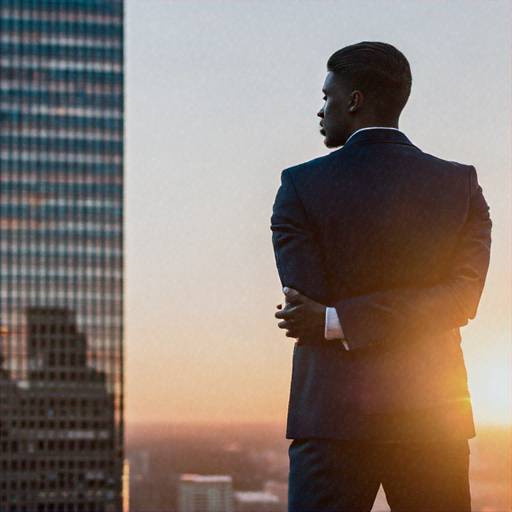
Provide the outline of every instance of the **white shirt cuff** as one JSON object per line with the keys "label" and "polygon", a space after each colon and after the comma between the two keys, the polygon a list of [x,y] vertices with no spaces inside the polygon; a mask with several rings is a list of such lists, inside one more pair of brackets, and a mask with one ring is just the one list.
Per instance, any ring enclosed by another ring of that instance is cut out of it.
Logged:
{"label": "white shirt cuff", "polygon": [[325,338],[328,340],[332,340],[337,339],[341,340],[345,348],[349,350],[348,344],[344,338],[344,335],[339,319],[336,309],[332,307],[326,307],[325,333]]}

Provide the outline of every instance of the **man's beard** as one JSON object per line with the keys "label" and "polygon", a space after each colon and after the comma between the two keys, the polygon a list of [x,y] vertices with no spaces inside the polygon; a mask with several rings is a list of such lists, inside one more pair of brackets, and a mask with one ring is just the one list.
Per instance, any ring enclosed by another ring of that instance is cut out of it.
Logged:
{"label": "man's beard", "polygon": [[348,136],[344,135],[338,134],[338,137],[333,138],[328,135],[327,134],[323,126],[319,133],[324,137],[324,144],[327,148],[332,149],[338,148],[344,145],[348,141]]}
{"label": "man's beard", "polygon": [[333,141],[331,140],[326,136],[325,136],[324,140],[324,144],[327,148],[332,149],[334,149],[342,146],[344,144],[342,143],[337,141]]}

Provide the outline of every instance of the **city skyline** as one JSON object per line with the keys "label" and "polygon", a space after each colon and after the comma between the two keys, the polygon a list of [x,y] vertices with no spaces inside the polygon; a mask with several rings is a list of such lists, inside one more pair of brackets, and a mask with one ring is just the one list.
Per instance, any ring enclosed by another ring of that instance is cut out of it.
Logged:
{"label": "city skyline", "polygon": [[127,417],[129,422],[274,422],[284,424],[289,390],[292,344],[277,328],[272,314],[282,298],[270,241],[269,218],[282,169],[327,153],[317,129],[327,59],[338,48],[362,40],[382,40],[397,46],[410,60],[413,77],[412,95],[401,119],[401,128],[420,149],[447,159],[475,165],[494,220],[491,267],[477,318],[461,331],[476,422],[510,424],[510,89],[510,4],[503,2],[351,2],[133,2],[127,2],[127,98],[126,263]]}

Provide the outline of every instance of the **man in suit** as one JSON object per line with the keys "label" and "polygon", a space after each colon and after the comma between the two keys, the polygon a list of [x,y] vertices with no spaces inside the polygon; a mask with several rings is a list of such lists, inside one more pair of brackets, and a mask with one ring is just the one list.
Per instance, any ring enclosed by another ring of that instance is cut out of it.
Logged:
{"label": "man in suit", "polygon": [[475,317],[489,263],[491,220],[474,167],[440,159],[422,152],[398,129],[399,116],[410,94],[412,80],[408,60],[394,47],[385,43],[363,42],[339,50],[328,60],[323,106],[318,115],[326,146],[340,150],[284,171],[271,220],[276,261],[287,304],[275,314],[287,336],[296,339],[286,437],[291,438],[289,504],[290,511],[370,511],[381,483],[392,511],[470,511],[468,438],[475,436],[459,328]]}

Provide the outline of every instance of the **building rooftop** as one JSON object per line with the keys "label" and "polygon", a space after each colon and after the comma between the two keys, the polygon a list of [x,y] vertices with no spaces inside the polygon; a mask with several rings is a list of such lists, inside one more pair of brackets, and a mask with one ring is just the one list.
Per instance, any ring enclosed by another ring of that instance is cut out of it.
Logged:
{"label": "building rooftop", "polygon": [[206,483],[232,483],[232,477],[227,475],[210,475],[188,474],[182,474],[179,480],[183,482]]}
{"label": "building rooftop", "polygon": [[242,503],[279,503],[279,498],[273,494],[269,492],[265,491],[236,491],[234,494],[236,500]]}

